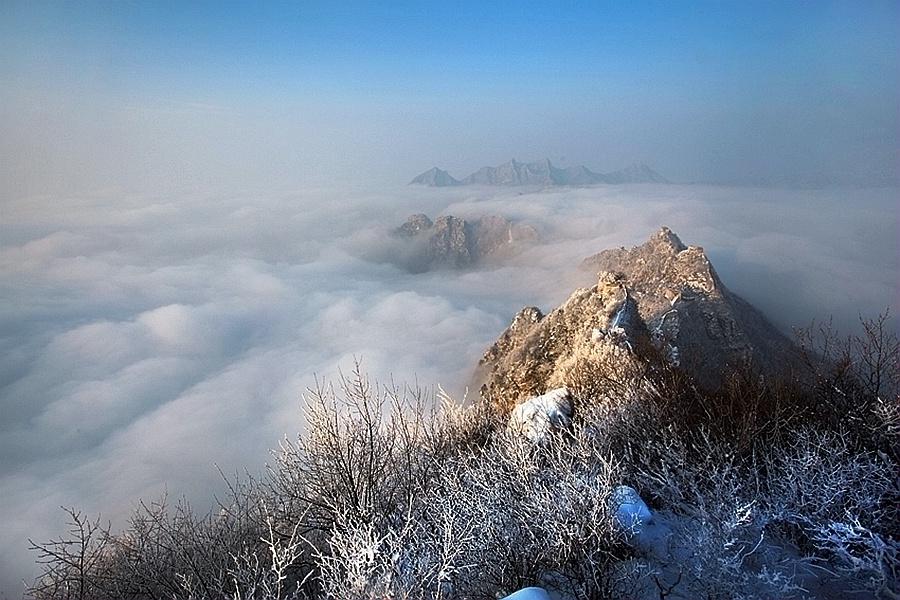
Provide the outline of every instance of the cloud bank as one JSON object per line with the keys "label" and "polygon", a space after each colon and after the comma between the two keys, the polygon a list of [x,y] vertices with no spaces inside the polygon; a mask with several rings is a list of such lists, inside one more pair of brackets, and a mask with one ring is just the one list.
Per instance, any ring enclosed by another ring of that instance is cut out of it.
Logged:
{"label": "cloud bank", "polygon": [[[641,243],[662,224],[671,227],[688,244],[703,245],[727,286],[759,307],[784,330],[833,315],[839,330],[850,332],[860,314],[871,317],[889,307],[896,316],[899,264],[897,189],[793,191],[702,186],[646,185],[549,190],[387,188],[378,190],[320,188],[277,194],[147,196],[116,193],[3,200],[0,224],[0,301],[0,498],[0,591],[16,597],[37,572],[26,539],[47,540],[64,532],[62,506],[72,506],[122,525],[137,500],[185,496],[203,510],[224,487],[217,470],[259,472],[280,438],[303,429],[299,398],[316,378],[333,378],[361,358],[363,368],[375,381],[440,385],[460,400],[476,360],[524,304],[553,308],[592,276],[577,269],[581,259],[608,247]],[[492,213],[529,223],[541,233],[541,241],[514,258],[468,271],[438,271],[414,275],[377,260],[387,235],[413,212],[469,218]]]}

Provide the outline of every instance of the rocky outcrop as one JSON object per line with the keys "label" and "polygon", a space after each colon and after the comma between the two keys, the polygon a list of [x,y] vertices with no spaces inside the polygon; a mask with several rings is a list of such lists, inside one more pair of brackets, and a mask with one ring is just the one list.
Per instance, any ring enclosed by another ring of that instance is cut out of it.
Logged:
{"label": "rocky outcrop", "polygon": [[772,374],[791,363],[794,356],[795,345],[751,305],[724,286],[702,248],[697,246],[685,246],[673,232],[664,226],[644,244],[630,249],[621,248],[604,251],[585,260],[582,266],[600,273],[614,273],[628,289],[635,302],[640,318],[651,334],[654,343],[661,345],[672,361],[685,367],[703,384],[713,386],[720,382],[722,374],[749,364],[762,373]]}
{"label": "rocky outcrop", "polygon": [[567,175],[565,171],[555,168],[548,159],[528,164],[519,163],[513,159],[505,164],[495,167],[486,166],[465,178],[460,183],[464,185],[565,185],[567,181]]}
{"label": "rocky outcrop", "polygon": [[464,268],[473,266],[489,257],[513,252],[538,238],[537,232],[529,225],[511,222],[504,217],[495,215],[483,216],[471,221],[451,216],[442,216],[433,221],[424,214],[414,214],[402,225],[395,230],[393,236],[402,245],[392,261],[412,272],[422,272],[439,268]]}
{"label": "rocky outcrop", "polygon": [[444,171],[435,167],[413,179],[410,183],[432,187],[468,185],[515,186],[529,185],[550,186],[571,186],[603,184],[652,183],[668,183],[667,180],[646,165],[637,163],[621,170],[606,174],[595,173],[583,166],[564,168],[556,167],[547,159],[531,163],[520,163],[513,159],[506,163],[495,167],[485,166],[461,180],[457,180]]}
{"label": "rocky outcrop", "polygon": [[626,381],[639,379],[649,360],[663,359],[685,371],[704,387],[716,387],[731,370],[749,368],[772,375],[792,363],[795,346],[749,304],[726,289],[701,247],[685,246],[676,235],[664,226],[643,245],[604,251],[585,260],[583,266],[598,273],[596,286],[576,290],[564,304],[545,315],[536,307],[524,307],[483,356],[476,371],[476,382],[484,398],[507,409],[525,399],[564,384],[576,391],[582,386],[608,379],[611,390]]}

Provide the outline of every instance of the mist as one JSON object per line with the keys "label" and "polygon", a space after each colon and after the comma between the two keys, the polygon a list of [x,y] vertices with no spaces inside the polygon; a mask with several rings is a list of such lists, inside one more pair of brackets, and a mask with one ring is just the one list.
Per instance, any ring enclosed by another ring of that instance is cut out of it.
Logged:
{"label": "mist", "polygon": [[[307,388],[351,371],[357,361],[374,381],[432,389],[439,384],[458,401],[465,401],[467,381],[480,356],[524,304],[551,310],[580,285],[591,285],[593,275],[577,268],[582,259],[605,248],[642,243],[661,225],[668,225],[688,244],[703,245],[726,285],[762,309],[785,332],[831,317],[839,331],[854,332],[859,317],[897,310],[898,236],[895,189],[803,191],[680,185],[630,185],[573,189],[457,188],[449,190],[397,186],[377,190],[318,188],[274,195],[188,196],[50,195],[7,203],[0,229],[0,276],[3,298],[0,416],[1,565],[5,593],[19,593],[18,582],[37,574],[27,539],[46,540],[63,533],[63,506],[74,507],[122,526],[136,501],[184,497],[205,510],[224,489],[223,474],[260,473],[279,439],[302,432],[301,397]],[[375,261],[391,231],[414,212],[465,217],[496,213],[535,226],[542,238],[519,256],[466,271],[442,270],[414,275],[390,264]]]}
{"label": "mist", "polygon": [[671,181],[790,187],[895,186],[900,183],[900,9],[894,1],[855,3],[828,0],[823,3],[693,2],[605,7],[564,0],[523,11],[510,2],[350,4],[338,6],[325,2],[219,7],[165,2],[111,7],[101,2],[4,2],[0,9],[0,125],[0,193],[6,198],[114,189],[140,193],[221,192],[336,184],[398,184],[436,165],[461,178],[484,165],[549,158],[559,167],[583,165],[603,174],[642,160]]}
{"label": "mist", "polygon": [[[65,534],[63,505],[123,526],[136,501],[184,497],[204,511],[226,490],[221,474],[264,472],[270,448],[302,430],[301,397],[307,388],[350,371],[356,363],[376,382],[444,389],[462,403],[476,361],[523,305],[550,310],[595,276],[578,268],[583,259],[608,247],[638,245],[664,224],[689,244],[703,246],[727,287],[756,305],[784,332],[830,318],[838,332],[856,332],[859,319],[891,310],[897,330],[900,265],[900,7],[894,2],[596,4],[564,1],[529,8],[506,2],[403,3],[333,2],[218,4],[166,2],[0,2],[0,507],[0,596],[17,597],[39,571],[27,540],[44,541]],[[497,214],[535,227],[541,239],[516,256],[465,270],[412,274],[384,260],[390,233],[413,212],[466,218]],[[422,188],[403,185],[435,165],[458,177],[512,158],[608,173],[642,161],[676,184],[558,188]]]}

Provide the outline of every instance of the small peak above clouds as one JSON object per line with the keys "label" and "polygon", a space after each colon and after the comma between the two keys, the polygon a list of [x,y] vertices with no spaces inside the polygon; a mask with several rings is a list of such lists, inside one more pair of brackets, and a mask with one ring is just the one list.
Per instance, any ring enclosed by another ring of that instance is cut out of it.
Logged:
{"label": "small peak above clouds", "polygon": [[398,243],[389,245],[384,255],[378,258],[395,264],[413,273],[418,273],[443,268],[461,269],[471,267],[489,258],[500,258],[514,254],[540,237],[531,225],[511,221],[500,215],[485,215],[468,220],[449,215],[439,216],[433,221],[425,214],[418,213],[410,216],[406,222],[393,231],[392,238]]}
{"label": "small peak above clouds", "polygon": [[497,167],[485,166],[461,180],[457,180],[445,171],[435,167],[414,178],[409,185],[419,184],[431,187],[441,187],[467,185],[519,186],[526,185],[555,186],[575,186],[603,184],[656,183],[671,183],[644,163],[635,163],[623,169],[606,174],[595,173],[582,165],[576,167],[560,168],[554,166],[549,159],[545,159],[527,164],[518,162],[514,159]]}
{"label": "small peak above clouds", "polygon": [[623,169],[616,171],[605,176],[609,183],[671,183],[644,163],[635,163]]}

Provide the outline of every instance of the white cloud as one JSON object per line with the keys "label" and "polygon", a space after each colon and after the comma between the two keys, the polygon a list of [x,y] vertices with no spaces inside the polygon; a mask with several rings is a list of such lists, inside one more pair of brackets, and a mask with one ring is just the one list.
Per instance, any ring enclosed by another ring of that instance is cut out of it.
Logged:
{"label": "white cloud", "polygon": [[[46,196],[4,204],[0,230],[0,276],[3,312],[0,321],[0,507],[0,589],[13,595],[18,579],[36,574],[26,539],[45,540],[63,533],[62,504],[123,523],[134,500],[152,500],[167,488],[174,497],[186,496],[205,508],[223,487],[214,463],[228,473],[262,470],[269,449],[302,427],[299,397],[317,376],[331,379],[359,358],[372,379],[443,386],[459,398],[481,353],[525,303],[549,310],[592,277],[576,268],[582,259],[607,247],[640,243],[665,223],[688,244],[704,245],[726,284],[788,327],[833,314],[846,330],[858,316],[897,306],[898,241],[896,190],[794,192],[686,186],[628,186],[536,191],[481,189],[302,190],[278,195],[144,197],[114,193],[75,197]],[[543,235],[540,243],[508,262],[466,272],[435,272],[416,275],[370,260],[385,235],[413,212],[467,216],[498,214],[529,222]]]}

